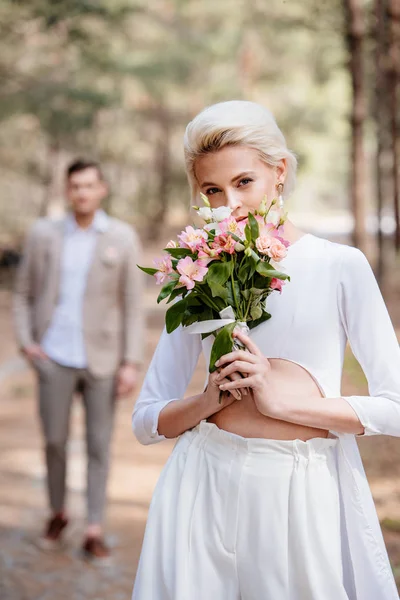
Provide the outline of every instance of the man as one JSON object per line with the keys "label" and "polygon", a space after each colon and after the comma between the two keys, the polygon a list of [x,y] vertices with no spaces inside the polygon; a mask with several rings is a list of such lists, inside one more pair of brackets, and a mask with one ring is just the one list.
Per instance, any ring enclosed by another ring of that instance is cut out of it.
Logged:
{"label": "man", "polygon": [[87,488],[87,524],[83,545],[84,556],[96,562],[107,562],[111,556],[103,537],[102,526],[115,398],[130,394],[137,383],[137,370],[143,355],[143,317],[141,313],[141,275],[136,265],[139,261],[139,243],[135,232],[126,224],[109,216],[99,208],[108,191],[100,167],[96,162],[77,160],[68,167],[66,177],[66,195],[72,211],[62,220],[38,219],[28,236],[23,258],[17,273],[14,308],[17,337],[22,352],[36,370],[38,378],[40,416],[45,443],[49,500],[52,513],[40,542],[41,547],[51,549],[59,545],[68,520],[65,504],[66,447],[72,398],[76,390],[81,390],[86,413],[86,435],[88,459]]}

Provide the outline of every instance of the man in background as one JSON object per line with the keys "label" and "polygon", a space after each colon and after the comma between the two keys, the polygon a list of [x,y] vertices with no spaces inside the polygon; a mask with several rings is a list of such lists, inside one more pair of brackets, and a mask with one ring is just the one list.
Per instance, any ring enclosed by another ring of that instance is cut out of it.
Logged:
{"label": "man in background", "polygon": [[137,236],[130,226],[106,214],[99,206],[108,192],[99,164],[93,161],[77,160],[68,167],[66,175],[66,194],[71,210],[62,220],[38,219],[28,235],[22,260],[17,273],[14,303],[14,313],[17,337],[20,348],[37,373],[40,417],[45,443],[48,490],[51,515],[39,543],[43,549],[52,549],[60,545],[62,534],[68,523],[65,501],[66,475],[66,449],[72,400],[75,390],[81,391],[86,414],[86,436],[88,460],[87,479],[87,524],[82,547],[86,558],[101,563],[109,562],[110,552],[104,540],[102,527],[115,399],[133,392],[137,382],[137,370],[143,356],[143,316],[141,312],[141,275],[137,266],[140,250]]}

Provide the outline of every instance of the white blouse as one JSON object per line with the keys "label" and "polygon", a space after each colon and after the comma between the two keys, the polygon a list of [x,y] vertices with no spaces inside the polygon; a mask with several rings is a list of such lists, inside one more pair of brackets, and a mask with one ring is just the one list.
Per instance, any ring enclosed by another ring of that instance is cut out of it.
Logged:
{"label": "white blouse", "polygon": [[[267,357],[284,359],[300,365],[309,372],[326,398],[344,397],[353,408],[365,429],[364,435],[382,434],[400,437],[400,350],[392,324],[380,291],[367,259],[358,249],[319,238],[307,233],[289,248],[287,257],[280,263],[292,280],[283,287],[282,294],[274,293],[268,298],[267,309],[273,317],[250,332],[251,337]],[[349,560],[345,560],[346,578],[354,590],[353,600],[389,600],[399,599],[372,497],[354,435],[337,432],[331,432],[338,437],[337,458],[343,510],[344,552],[349,554]],[[180,327],[170,335],[164,330],[148,370],[132,416],[133,431],[140,443],[149,444],[165,439],[157,433],[159,412],[169,403],[184,396],[202,349],[208,362],[213,339],[190,334]],[[369,396],[341,396],[341,381],[344,355],[347,339],[368,380]]]}

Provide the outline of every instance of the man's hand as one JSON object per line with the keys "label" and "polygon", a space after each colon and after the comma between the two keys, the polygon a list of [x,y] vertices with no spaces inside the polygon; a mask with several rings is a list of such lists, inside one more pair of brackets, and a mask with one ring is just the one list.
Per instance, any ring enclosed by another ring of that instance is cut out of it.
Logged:
{"label": "man's hand", "polygon": [[117,372],[116,381],[116,392],[117,398],[121,398],[130,395],[135,389],[137,384],[138,376],[138,371],[137,367],[133,364],[127,364],[121,366]]}
{"label": "man's hand", "polygon": [[30,363],[33,363],[38,360],[46,360],[48,357],[39,344],[32,344],[21,349],[23,354]]}

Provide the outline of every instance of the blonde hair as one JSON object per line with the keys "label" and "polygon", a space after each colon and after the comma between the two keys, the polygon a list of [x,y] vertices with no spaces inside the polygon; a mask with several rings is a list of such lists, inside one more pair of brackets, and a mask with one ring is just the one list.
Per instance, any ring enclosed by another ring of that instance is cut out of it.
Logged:
{"label": "blonde hair", "polygon": [[211,105],[198,114],[187,126],[184,137],[184,150],[186,170],[192,193],[192,200],[196,201],[199,191],[194,169],[196,159],[207,153],[215,152],[228,145],[241,145],[253,148],[258,151],[261,159],[269,166],[277,166],[283,158],[286,162],[286,172],[283,195],[287,197],[295,188],[297,160],[293,152],[288,149],[285,138],[278,126],[271,112],[259,104],[248,101],[228,101]]}

